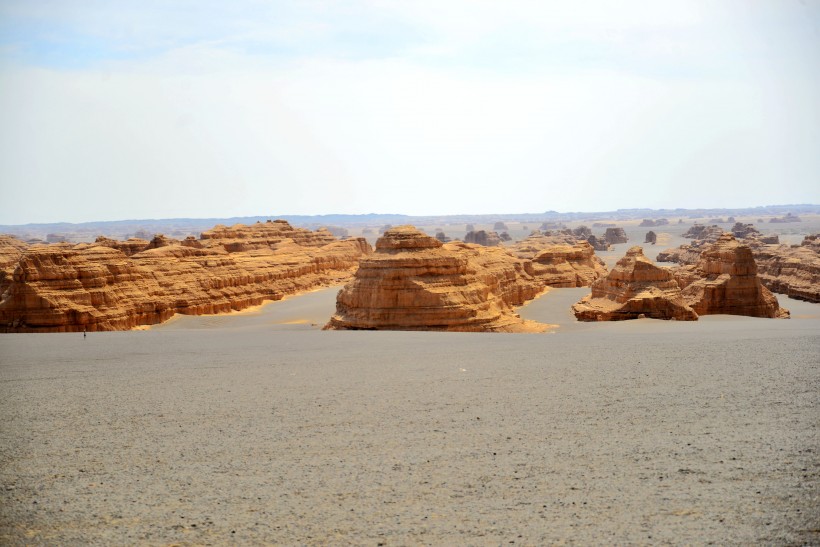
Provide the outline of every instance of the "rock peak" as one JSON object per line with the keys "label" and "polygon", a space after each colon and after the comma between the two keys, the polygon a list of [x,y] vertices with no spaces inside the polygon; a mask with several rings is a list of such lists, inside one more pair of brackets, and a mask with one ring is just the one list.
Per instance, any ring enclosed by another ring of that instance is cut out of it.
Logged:
{"label": "rock peak", "polygon": [[424,249],[438,248],[444,245],[439,240],[424,233],[413,226],[405,225],[391,228],[385,231],[383,235],[376,241],[376,251]]}

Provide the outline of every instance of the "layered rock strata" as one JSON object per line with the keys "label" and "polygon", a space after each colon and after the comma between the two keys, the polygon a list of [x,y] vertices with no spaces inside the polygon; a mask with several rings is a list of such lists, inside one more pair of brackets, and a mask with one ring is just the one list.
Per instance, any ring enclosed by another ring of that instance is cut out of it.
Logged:
{"label": "layered rock strata", "polygon": [[13,236],[0,234],[0,300],[2,300],[3,294],[7,289],[11,282],[13,272],[21,257],[29,245]]}
{"label": "layered rock strata", "polygon": [[555,245],[549,246],[538,252],[532,259],[532,266],[533,274],[542,281],[544,285],[552,287],[571,288],[588,286],[607,273],[605,265],[599,257],[595,256],[593,246],[585,241],[571,245]]}
{"label": "layered rock strata", "polygon": [[739,243],[732,234],[725,233],[716,242],[701,252],[696,265],[682,266],[674,270],[675,278],[681,287],[683,296],[686,301],[698,315],[717,314],[726,314],[773,318],[784,318],[789,316],[788,311],[780,307],[774,295],[763,285],[757,274],[757,267],[750,247]]}
{"label": "layered rock strata", "polygon": [[[106,240],[92,245],[32,245],[21,255],[0,303],[0,332],[46,332],[118,330],[159,323],[176,314],[210,314],[237,310],[349,279],[361,258],[372,250],[362,238],[318,244],[327,237],[321,233],[315,236],[278,221],[275,231],[294,235],[308,245],[300,245],[290,238],[272,238],[269,227],[238,227],[223,240],[215,235],[200,241],[200,245],[174,243],[160,237],[157,245],[129,256]],[[228,252],[236,239],[276,241],[275,245],[252,244],[252,250]]]}
{"label": "layered rock strata", "polygon": [[820,237],[816,234],[805,237],[802,244],[796,247],[785,245],[762,245],[753,249],[754,256],[758,267],[759,276],[764,285],[772,291],[788,295],[790,297],[820,304],[820,241]]}
{"label": "layered rock strata", "polygon": [[[777,236],[762,236],[756,231],[749,231],[749,236],[742,241],[750,248],[758,269],[758,276],[763,285],[770,290],[794,298],[816,303],[820,301],[820,245],[815,244],[820,235],[807,235],[800,246],[779,244]],[[660,252],[657,256],[658,262],[672,262],[684,265],[695,265],[700,259],[702,251],[711,245],[708,240],[694,240],[691,245],[685,245]]]}
{"label": "layered rock strata", "polygon": [[645,317],[659,319],[697,320],[698,314],[685,302],[678,284],[669,270],[657,266],[644,256],[642,248],[637,246],[629,249],[607,276],[599,279],[592,284],[592,292],[572,307],[575,315],[580,321],[610,321],[634,319]]}
{"label": "layered rock strata", "polygon": [[409,225],[391,228],[377,241],[375,252],[362,260],[353,280],[340,291],[337,297],[337,310],[325,329],[418,330],[478,332],[536,332],[545,330],[548,326],[523,320],[514,313],[511,307],[535,296],[539,290],[538,282],[526,271],[526,263],[501,249],[462,243],[444,244]]}

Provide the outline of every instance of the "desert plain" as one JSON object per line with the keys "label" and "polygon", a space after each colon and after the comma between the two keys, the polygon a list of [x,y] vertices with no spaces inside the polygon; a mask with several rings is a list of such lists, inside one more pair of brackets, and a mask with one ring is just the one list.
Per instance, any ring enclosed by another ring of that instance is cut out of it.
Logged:
{"label": "desert plain", "polygon": [[[820,538],[820,306],[777,295],[792,319],[778,320],[719,315],[686,322],[647,320],[579,324],[569,308],[590,289],[553,289],[518,310],[523,318],[558,326],[543,334],[448,333],[320,330],[335,309],[336,286],[233,314],[178,317],[149,329],[119,332],[0,335],[0,543],[7,545],[125,545],[280,544],[284,545],[817,544]],[[619,245],[603,257],[610,264],[631,245]]]}

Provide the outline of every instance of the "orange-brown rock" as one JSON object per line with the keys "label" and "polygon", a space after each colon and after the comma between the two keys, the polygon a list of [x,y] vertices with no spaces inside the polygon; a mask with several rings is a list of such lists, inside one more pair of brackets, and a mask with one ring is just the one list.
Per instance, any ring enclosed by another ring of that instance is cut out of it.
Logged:
{"label": "orange-brown rock", "polygon": [[362,260],[353,280],[340,291],[337,298],[337,311],[325,328],[335,329],[426,330],[478,332],[535,332],[545,330],[548,326],[520,319],[513,311],[511,306],[535,295],[538,290],[537,282],[526,272],[525,263],[503,250],[462,243],[444,244],[411,226],[389,228],[377,242],[375,252]]}
{"label": "orange-brown rock", "polygon": [[592,292],[573,306],[574,313],[580,321],[612,321],[634,319],[644,317],[660,319],[697,320],[698,315],[683,299],[680,288],[669,270],[657,266],[644,256],[642,248],[637,246],[629,249],[607,276],[599,279],[592,284]]}
{"label": "orange-brown rock", "polygon": [[219,225],[210,230],[202,232],[200,238],[204,246],[220,245],[230,252],[243,252],[259,248],[267,248],[289,239],[304,247],[319,247],[336,241],[335,237],[325,228],[314,231],[292,227],[287,221],[281,220],[260,222],[250,225],[237,224],[230,227]]}
{"label": "orange-brown rock", "polygon": [[148,249],[151,242],[138,238],[130,238],[126,241],[121,241],[102,236],[98,236],[94,244],[96,245],[105,246],[116,249],[122,252],[127,256],[130,256]]}
{"label": "orange-brown rock", "polygon": [[191,314],[209,314],[241,309],[319,287],[343,282],[351,277],[360,257],[372,251],[363,239],[335,241],[322,246],[302,246],[289,239],[280,240],[276,248],[262,247],[246,252],[229,253],[216,237],[211,239],[212,246],[199,248],[178,244],[162,245],[128,256],[120,250],[104,244],[84,245],[35,245],[25,250],[13,272],[12,281],[0,302],[0,332],[43,332],[120,330],[162,322],[176,313]]}
{"label": "orange-brown rock", "polygon": [[0,234],[0,300],[2,300],[2,295],[8,287],[11,282],[13,272],[23,253],[29,245],[13,236]]}
{"label": "orange-brown rock", "polygon": [[758,275],[765,286],[775,292],[782,293],[794,298],[820,304],[820,237],[816,234],[805,237],[801,245],[796,247],[788,245],[763,245],[753,248],[754,256],[758,266]]}
{"label": "orange-brown rock", "polygon": [[515,256],[532,262],[532,272],[545,286],[566,288],[588,286],[597,279],[606,274],[606,268],[602,260],[594,254],[594,249],[591,244],[583,239],[579,241],[570,233],[560,233],[550,235],[535,233],[509,249]]}
{"label": "orange-brown rock", "polygon": [[763,285],[757,274],[757,267],[750,246],[739,243],[731,233],[725,233],[713,244],[702,251],[697,264],[680,267],[674,271],[675,277],[682,289],[683,297],[698,315],[719,314],[745,315],[755,317],[784,318],[789,316],[788,311],[780,307],[774,295]]}

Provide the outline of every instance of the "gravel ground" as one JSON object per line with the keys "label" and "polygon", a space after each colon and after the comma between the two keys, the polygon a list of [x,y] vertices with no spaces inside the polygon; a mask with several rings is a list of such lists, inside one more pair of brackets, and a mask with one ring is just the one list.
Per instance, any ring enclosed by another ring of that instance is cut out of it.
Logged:
{"label": "gravel ground", "polygon": [[820,540],[820,325],[815,305],[785,302],[799,318],[787,320],[711,317],[692,323],[645,320],[580,326],[567,323],[564,304],[576,295],[557,290],[521,311],[525,317],[566,323],[553,334],[492,334],[320,331],[317,317],[329,317],[334,290],[272,304],[258,313],[214,318],[182,318],[159,328],[135,332],[0,336],[0,545],[320,544],[409,545],[678,544],[819,544]]}

